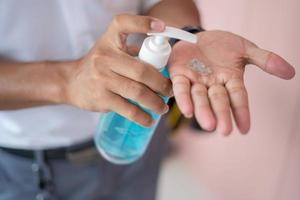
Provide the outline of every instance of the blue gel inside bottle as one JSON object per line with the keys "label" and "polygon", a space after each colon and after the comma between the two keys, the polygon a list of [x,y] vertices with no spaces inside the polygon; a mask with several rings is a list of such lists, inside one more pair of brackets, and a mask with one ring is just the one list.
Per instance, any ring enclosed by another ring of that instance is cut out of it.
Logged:
{"label": "blue gel inside bottle", "polygon": [[[160,119],[160,115],[158,115],[150,110],[144,108],[140,106],[135,102],[128,100],[132,103],[138,106],[151,115],[154,120],[155,121],[151,127],[144,127],[134,122],[129,120],[118,114],[114,112],[111,112],[104,114],[100,117],[100,121],[97,127],[96,132],[94,137],[94,141],[98,150],[104,158],[113,163],[118,164],[129,164],[139,159],[144,154],[158,124]],[[165,77],[170,78],[166,66],[161,72]],[[166,103],[169,98],[167,97],[161,97]]]}

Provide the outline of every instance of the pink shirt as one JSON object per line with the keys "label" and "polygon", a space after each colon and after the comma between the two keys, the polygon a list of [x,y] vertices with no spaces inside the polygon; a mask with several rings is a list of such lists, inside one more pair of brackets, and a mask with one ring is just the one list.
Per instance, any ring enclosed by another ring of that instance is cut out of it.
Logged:
{"label": "pink shirt", "polygon": [[[190,165],[193,170],[193,175],[199,183],[198,187],[203,190],[210,196],[209,200],[300,200],[300,120],[300,76],[298,72],[292,81],[285,81],[266,74],[256,67],[248,66],[246,70],[246,86],[249,91],[252,126],[248,136],[241,136],[236,129],[229,138],[214,134],[210,135],[198,135],[185,134],[179,139],[183,147],[182,156]],[[237,33],[251,40],[261,47],[274,51],[285,58],[296,68],[296,72],[300,71],[300,8],[300,0],[295,0],[199,0],[203,22],[205,29],[222,29]]]}

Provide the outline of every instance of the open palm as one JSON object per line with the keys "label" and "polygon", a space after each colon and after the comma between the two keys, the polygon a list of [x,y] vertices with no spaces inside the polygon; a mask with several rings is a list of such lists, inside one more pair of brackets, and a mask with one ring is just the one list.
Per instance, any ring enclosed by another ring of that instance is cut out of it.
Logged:
{"label": "open palm", "polygon": [[[201,127],[207,130],[211,131],[217,128],[217,131],[227,135],[231,132],[232,128],[231,111],[238,127],[242,133],[248,132],[250,125],[250,118],[247,93],[245,87],[243,78],[245,66],[247,63],[254,64],[262,69],[266,72],[285,79],[289,79],[293,77],[295,73],[294,68],[278,55],[259,48],[254,44],[247,40],[237,35],[228,32],[220,31],[205,31],[197,34],[199,42],[195,45],[184,42],[178,42],[174,47],[169,63],[169,71],[172,82],[175,97],[180,110],[187,117],[192,117],[194,113],[197,120]],[[191,65],[191,61],[199,61],[204,71],[195,70]]]}

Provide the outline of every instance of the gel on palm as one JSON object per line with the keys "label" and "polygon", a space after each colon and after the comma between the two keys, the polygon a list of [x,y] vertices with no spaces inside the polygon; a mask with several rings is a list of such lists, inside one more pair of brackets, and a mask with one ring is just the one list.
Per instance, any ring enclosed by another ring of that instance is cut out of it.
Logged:
{"label": "gel on palm", "polygon": [[[113,163],[118,164],[129,164],[142,157],[147,148],[148,144],[149,144],[160,119],[160,115],[158,115],[152,111],[144,108],[140,106],[135,102],[129,99],[130,102],[138,106],[151,115],[155,122],[151,127],[144,127],[134,122],[129,120],[115,112],[111,112],[103,114],[97,127],[96,132],[94,137],[94,141],[98,150],[104,158]],[[162,73],[166,77],[168,78],[167,64],[171,51],[171,47],[167,40],[167,37],[175,38],[187,41],[193,43],[197,43],[197,37],[191,33],[172,27],[166,27],[165,32],[155,33],[147,33],[152,36],[146,38],[139,53],[139,59],[150,64]],[[160,97],[166,102],[168,101],[168,97]]]}

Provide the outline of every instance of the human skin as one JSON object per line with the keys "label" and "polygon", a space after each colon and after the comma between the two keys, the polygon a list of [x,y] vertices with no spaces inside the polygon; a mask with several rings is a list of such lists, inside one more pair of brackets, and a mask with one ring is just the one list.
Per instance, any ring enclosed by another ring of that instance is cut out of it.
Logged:
{"label": "human skin", "polygon": [[128,15],[124,14],[115,16],[106,32],[102,35],[88,54],[78,60],[66,62],[12,63],[2,62],[0,65],[0,109],[16,109],[51,104],[67,104],[91,111],[103,112],[114,111],[133,121],[145,126],[150,126],[153,122],[151,116],[143,110],[127,101],[128,98],[135,101],[144,107],[152,110],[158,114],[162,114],[168,111],[168,107],[158,95],[171,96],[172,92],[171,82],[163,76],[151,66],[136,59],[130,55],[131,51],[126,45],[126,39],[128,34],[135,33],[159,32],[164,30],[165,24],[161,21],[152,17],[144,16]]}
{"label": "human skin", "polygon": [[[150,126],[153,122],[152,118],[146,113],[135,105],[129,103],[126,99],[131,99],[159,114],[167,112],[168,106],[160,99],[158,94],[168,96],[172,95],[172,90],[171,82],[165,78],[151,66],[134,59],[130,56],[135,52],[133,47],[127,47],[125,43],[128,34],[133,33],[159,32],[164,30],[165,25],[163,22],[151,17],[139,17],[127,15],[120,15],[115,17],[106,33],[101,36],[92,50],[86,55],[78,60],[62,62],[42,62],[20,63],[0,60],[0,110],[12,110],[44,105],[59,104],[67,104],[91,111],[102,112],[114,111],[133,121],[145,126]],[[164,0],[154,6],[153,12],[163,18],[168,19],[169,24],[178,27],[191,23],[198,24],[199,22],[197,9],[192,1],[172,1]],[[180,10],[178,14],[182,16],[181,20],[172,20],[172,18],[165,9],[169,6]],[[150,23],[154,20],[155,24]]]}
{"label": "human skin", "polygon": [[[151,116],[126,100],[128,98],[135,100],[143,106],[152,110],[159,114],[166,112],[168,108],[156,94],[171,96],[171,84],[150,66],[129,56],[134,53],[134,48],[128,48],[125,43],[127,35],[131,33],[142,33],[163,31],[165,24],[157,19],[146,17],[139,17],[127,15],[120,15],[115,17],[109,29],[97,42],[94,48],[85,56],[78,60],[67,62],[11,63],[7,62],[0,62],[0,109],[15,109],[52,104],[69,104],[86,110],[102,112],[114,111],[144,126],[148,126],[153,123]],[[243,81],[244,68],[247,63],[252,63],[259,66],[269,73],[288,79],[294,76],[294,70],[288,63],[278,56],[256,47],[253,43],[237,35],[221,31],[209,31],[198,34],[198,45],[193,45],[182,42],[178,42],[174,47],[169,64],[169,70],[173,86],[174,94],[179,107],[183,114],[187,117],[195,115],[200,125],[207,130],[217,130],[227,136],[232,130],[230,110],[232,110],[237,124],[242,133],[246,133],[250,126],[250,120],[247,96]],[[161,19],[168,25],[179,27],[200,24],[199,14],[195,5],[192,0],[162,0],[149,11],[148,15]],[[186,63],[192,58],[198,58],[213,69],[213,73],[209,77],[203,77],[186,69]],[[150,25],[153,20],[157,22],[154,26]]]}
{"label": "human skin", "polygon": [[[194,114],[201,127],[207,130],[211,131],[215,129],[219,132],[225,135],[229,135],[232,129],[231,111],[235,121],[241,133],[248,133],[250,126],[250,116],[247,91],[245,87],[243,78],[246,64],[253,64],[267,73],[274,75],[283,79],[291,79],[295,74],[294,68],[285,60],[276,54],[258,47],[253,43],[242,37],[229,32],[221,31],[206,31],[198,34],[198,44],[195,45],[184,42],[180,42],[174,46],[173,52],[169,62],[170,68],[169,67],[170,74],[173,84],[174,94],[180,109],[185,116],[190,117]],[[195,57],[211,69],[212,73],[206,74],[199,73],[186,66]]]}
{"label": "human skin", "polygon": [[[269,51],[259,48],[252,42],[242,37],[232,33],[224,31],[207,31],[197,34],[199,42],[195,45],[180,41],[174,46],[169,63],[169,71],[173,86],[174,95],[179,108],[186,117],[190,118],[194,115],[201,127],[209,131],[216,130],[222,134],[229,135],[232,129],[231,111],[238,128],[241,133],[248,133],[250,126],[250,116],[247,92],[245,87],[243,78],[246,64],[253,64],[268,73],[284,79],[291,79],[295,74],[295,69],[286,61],[278,55]],[[189,25],[201,25],[198,12],[195,5],[192,0],[183,1],[179,0],[165,0],[155,6],[150,10],[149,15],[162,19],[168,25],[183,27]],[[210,75],[205,75],[198,73],[187,67],[188,63],[196,57],[213,71]]]}

